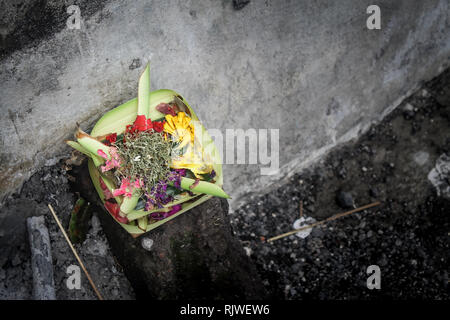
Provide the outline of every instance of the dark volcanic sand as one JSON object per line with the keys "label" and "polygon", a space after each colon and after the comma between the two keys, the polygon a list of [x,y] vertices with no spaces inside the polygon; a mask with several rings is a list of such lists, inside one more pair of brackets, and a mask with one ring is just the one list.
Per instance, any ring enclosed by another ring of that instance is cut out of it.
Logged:
{"label": "dark volcanic sand", "polygon": [[[443,75],[424,86],[381,122],[373,127],[362,137],[336,149],[314,167],[294,176],[285,184],[267,195],[250,197],[248,202],[233,213],[232,221],[235,232],[256,264],[268,289],[272,291],[274,298],[285,299],[365,299],[392,298],[397,299],[416,298],[449,299],[449,246],[450,198],[439,197],[427,177],[439,157],[445,153],[450,157],[450,73],[448,69]],[[378,200],[382,202],[381,206],[332,221],[321,227],[316,227],[305,240],[294,235],[269,243],[260,241],[261,236],[268,238],[292,230],[293,223],[299,216],[300,201],[303,201],[304,215],[320,220],[347,210],[343,208],[344,200],[339,207],[336,196],[340,191],[348,192],[352,198],[343,199],[352,202],[358,207]],[[378,265],[381,270],[381,290],[369,290],[366,285],[367,277],[366,270],[369,265]]]}

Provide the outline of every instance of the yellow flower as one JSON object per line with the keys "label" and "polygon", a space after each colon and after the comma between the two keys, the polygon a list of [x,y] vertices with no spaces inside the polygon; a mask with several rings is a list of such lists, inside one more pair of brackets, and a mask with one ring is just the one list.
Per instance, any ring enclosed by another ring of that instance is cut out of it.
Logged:
{"label": "yellow flower", "polygon": [[170,134],[173,140],[181,142],[179,148],[183,148],[186,144],[194,142],[194,127],[191,121],[191,118],[187,116],[184,112],[178,112],[177,116],[173,116],[169,114],[165,116],[166,121],[164,125],[164,131]]}
{"label": "yellow flower", "polygon": [[170,166],[175,169],[183,169],[181,168],[189,169],[193,172],[196,177],[200,178],[200,174],[210,173],[213,168],[211,164],[205,162],[205,159],[202,159],[201,154],[202,156],[202,150],[198,150],[201,148],[194,148],[192,144],[189,144],[183,154],[184,155],[172,157],[171,165]]}
{"label": "yellow flower", "polygon": [[176,156],[172,155],[171,168],[180,169],[184,168],[189,169],[199,178],[199,174],[203,174],[211,172],[212,166],[204,162],[201,155],[203,154],[202,146],[198,143],[194,144],[195,137],[194,136],[194,127],[190,117],[183,112],[178,112],[177,116],[173,116],[169,114],[165,116],[166,121],[164,125],[164,131],[170,134],[173,140],[181,143],[173,150],[173,151],[183,154]]}

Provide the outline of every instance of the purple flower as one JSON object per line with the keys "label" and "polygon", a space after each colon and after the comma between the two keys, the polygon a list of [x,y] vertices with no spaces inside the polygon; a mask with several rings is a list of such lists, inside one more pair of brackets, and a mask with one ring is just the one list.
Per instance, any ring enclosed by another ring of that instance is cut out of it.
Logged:
{"label": "purple flower", "polygon": [[[147,199],[144,210],[146,211],[154,209],[155,207],[160,208],[172,201],[173,201],[173,196],[167,194],[168,182],[172,182],[175,188],[181,189],[181,177],[186,175],[186,169],[174,169],[167,175],[167,179],[158,181],[158,183],[151,188],[150,192],[146,192],[145,195]],[[144,184],[148,181],[146,179],[144,176],[143,180]],[[159,217],[159,213],[154,216]]]}
{"label": "purple flower", "polygon": [[175,173],[176,172],[181,176],[186,176],[186,169],[174,169]]}
{"label": "purple flower", "polygon": [[152,201],[146,201],[144,209],[144,211],[148,211],[153,209],[154,207],[152,203],[150,202]]}
{"label": "purple flower", "polygon": [[175,188],[181,189],[181,177],[186,175],[186,170],[184,169],[175,169],[169,173],[168,178],[169,181],[173,182]]}
{"label": "purple flower", "polygon": [[165,180],[161,180],[154,186],[153,186],[149,193],[145,193],[148,200],[151,204],[155,205],[159,208],[161,208],[166,204],[172,201],[173,199],[174,198],[166,193],[167,189],[167,183]]}
{"label": "purple flower", "polygon": [[171,210],[167,212],[155,212],[150,214],[151,218],[155,219],[156,220],[161,220],[169,217],[178,212],[182,209],[182,206],[179,204],[171,207]]}

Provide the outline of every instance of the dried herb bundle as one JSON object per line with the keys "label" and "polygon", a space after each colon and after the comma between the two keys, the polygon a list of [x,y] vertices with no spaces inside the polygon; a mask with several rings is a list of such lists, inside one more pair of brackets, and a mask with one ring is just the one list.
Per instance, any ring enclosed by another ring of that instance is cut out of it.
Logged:
{"label": "dried herb bundle", "polygon": [[170,170],[169,167],[171,156],[172,142],[164,138],[164,134],[160,132],[145,131],[137,133],[125,133],[124,138],[113,143],[120,157],[123,161],[124,165],[114,172],[119,181],[123,178],[128,178],[132,181],[138,179],[142,179],[148,191],[161,180],[165,180]]}

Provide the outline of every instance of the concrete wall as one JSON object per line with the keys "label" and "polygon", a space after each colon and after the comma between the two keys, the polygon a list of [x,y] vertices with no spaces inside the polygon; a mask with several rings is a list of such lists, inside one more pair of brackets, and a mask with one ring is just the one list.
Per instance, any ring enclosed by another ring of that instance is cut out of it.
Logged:
{"label": "concrete wall", "polygon": [[[62,141],[71,137],[77,120],[86,130],[106,111],[136,95],[138,77],[148,59],[152,62],[151,79],[153,89],[170,88],[184,95],[197,112],[207,128],[280,128],[280,174],[273,176],[261,176],[259,166],[225,165],[225,189],[232,194],[234,203],[248,191],[261,189],[301,168],[337,144],[357,136],[375,121],[394,108],[400,99],[423,81],[432,78],[449,65],[450,47],[449,3],[445,0],[415,1],[375,1],[381,8],[381,30],[367,30],[366,25],[366,8],[374,1],[252,1],[240,11],[234,10],[231,1],[148,1],[112,1],[104,3],[98,11],[85,16],[80,30],[61,28],[29,46],[14,51],[0,61],[0,194],[4,196],[17,187],[42,165],[49,165],[69,151]],[[68,16],[62,9],[58,15]]]}

